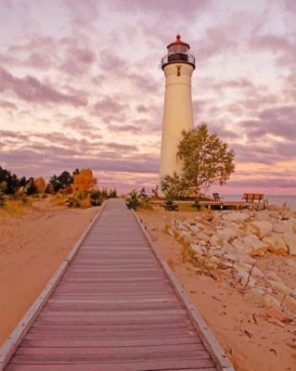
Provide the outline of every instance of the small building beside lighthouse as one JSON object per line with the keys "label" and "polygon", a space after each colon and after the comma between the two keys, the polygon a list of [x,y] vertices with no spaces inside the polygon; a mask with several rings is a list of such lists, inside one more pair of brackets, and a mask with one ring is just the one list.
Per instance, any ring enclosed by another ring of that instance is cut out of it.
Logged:
{"label": "small building beside lighthouse", "polygon": [[191,88],[191,77],[195,67],[195,57],[189,52],[190,48],[189,44],[182,41],[180,35],[177,35],[176,40],[167,46],[167,55],[162,58],[161,65],[164,72],[166,81],[165,88],[165,95],[162,134],[160,170],[160,180],[167,175],[173,175],[174,172],[181,175],[182,165],[181,161],[177,158],[178,146],[182,138],[182,130],[189,130],[193,128],[193,114]]}

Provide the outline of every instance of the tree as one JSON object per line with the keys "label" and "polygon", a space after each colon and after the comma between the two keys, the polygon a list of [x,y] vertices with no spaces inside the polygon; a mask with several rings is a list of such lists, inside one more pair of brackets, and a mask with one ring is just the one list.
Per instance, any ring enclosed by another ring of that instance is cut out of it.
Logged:
{"label": "tree", "polygon": [[53,194],[62,191],[67,193],[72,190],[71,189],[71,185],[73,182],[73,178],[71,174],[67,171],[64,171],[58,176],[54,174],[50,179],[46,187],[45,192],[48,193]]}
{"label": "tree", "polygon": [[181,175],[166,176],[162,182],[162,190],[164,193],[173,192],[181,192],[185,190],[192,196],[200,194],[201,189],[208,189],[210,185],[216,183],[223,185],[229,178],[235,168],[234,161],[234,151],[228,149],[228,145],[221,140],[216,134],[209,134],[207,125],[204,123],[191,130],[182,132],[183,137],[179,145],[177,155],[183,163]]}
{"label": "tree", "polygon": [[26,193],[30,196],[31,195],[38,193],[38,190],[33,177],[30,177],[27,181],[25,188]]}
{"label": "tree", "polygon": [[59,181],[58,182],[58,177],[54,174],[50,179],[46,187],[45,192],[48,193],[53,194],[59,191],[61,187],[61,185]]}
{"label": "tree", "polygon": [[163,178],[161,183],[161,187],[162,191],[166,196],[166,197],[178,199],[186,199],[194,197],[196,193],[196,189],[195,188],[193,189],[188,186],[184,177],[180,176],[175,173],[174,172],[173,176],[168,175]]}
{"label": "tree", "polygon": [[20,187],[19,182],[19,180],[16,175],[12,173],[8,170],[4,169],[1,167],[0,168],[0,178],[1,188],[3,192],[4,193],[8,194],[12,194],[16,193],[19,187]]}
{"label": "tree", "polygon": [[39,177],[35,179],[34,178],[34,183],[37,190],[37,193],[42,193],[44,192],[46,187],[46,183],[44,179],[45,178]]}
{"label": "tree", "polygon": [[69,186],[73,183],[73,178],[69,172],[67,171],[63,171],[57,178],[58,181],[60,182],[61,188],[65,188]]}
{"label": "tree", "polygon": [[95,186],[96,182],[96,180],[93,176],[92,170],[90,169],[81,169],[78,174],[74,174],[73,178],[74,178],[72,187],[74,191],[86,191],[91,189]]}

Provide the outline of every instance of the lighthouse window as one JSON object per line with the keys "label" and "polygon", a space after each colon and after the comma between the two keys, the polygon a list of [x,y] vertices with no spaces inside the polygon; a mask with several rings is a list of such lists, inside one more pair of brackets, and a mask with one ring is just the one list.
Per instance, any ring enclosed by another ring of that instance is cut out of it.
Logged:
{"label": "lighthouse window", "polygon": [[169,54],[182,53],[186,53],[187,51],[187,47],[183,45],[172,45],[169,49]]}
{"label": "lighthouse window", "polygon": [[177,76],[181,76],[181,66],[177,66]]}

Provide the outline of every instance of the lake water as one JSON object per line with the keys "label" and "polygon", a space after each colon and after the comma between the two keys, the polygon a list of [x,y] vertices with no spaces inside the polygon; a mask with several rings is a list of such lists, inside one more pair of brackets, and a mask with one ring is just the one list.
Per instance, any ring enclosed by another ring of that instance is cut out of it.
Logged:
{"label": "lake water", "polygon": [[[269,204],[272,204],[280,206],[284,203],[285,203],[292,209],[296,211],[296,194],[295,196],[291,195],[266,195],[265,198],[266,199],[268,200]],[[226,200],[232,201],[235,200],[241,200],[241,195],[223,195],[223,199]]]}

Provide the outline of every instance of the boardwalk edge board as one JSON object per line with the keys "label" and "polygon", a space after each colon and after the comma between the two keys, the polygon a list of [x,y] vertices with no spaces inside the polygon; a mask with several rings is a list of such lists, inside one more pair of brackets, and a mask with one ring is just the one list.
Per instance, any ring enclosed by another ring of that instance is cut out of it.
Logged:
{"label": "boardwalk edge board", "polygon": [[32,324],[48,300],[54,290],[58,284],[77,253],[79,248],[93,226],[100,216],[108,201],[106,201],[93,219],[69,253],[59,266],[54,274],[36,299],[13,331],[0,348],[0,371],[3,371],[18,346],[29,330]]}
{"label": "boardwalk edge board", "polygon": [[181,302],[184,306],[195,328],[208,352],[212,356],[213,360],[217,367],[221,371],[235,371],[232,365],[220,344],[200,314],[196,310],[186,293],[183,287],[169,266],[161,257],[156,246],[152,240],[149,234],[138,215],[132,210],[134,216],[138,222],[152,249],[157,259],[161,265],[167,276],[173,288]]}

